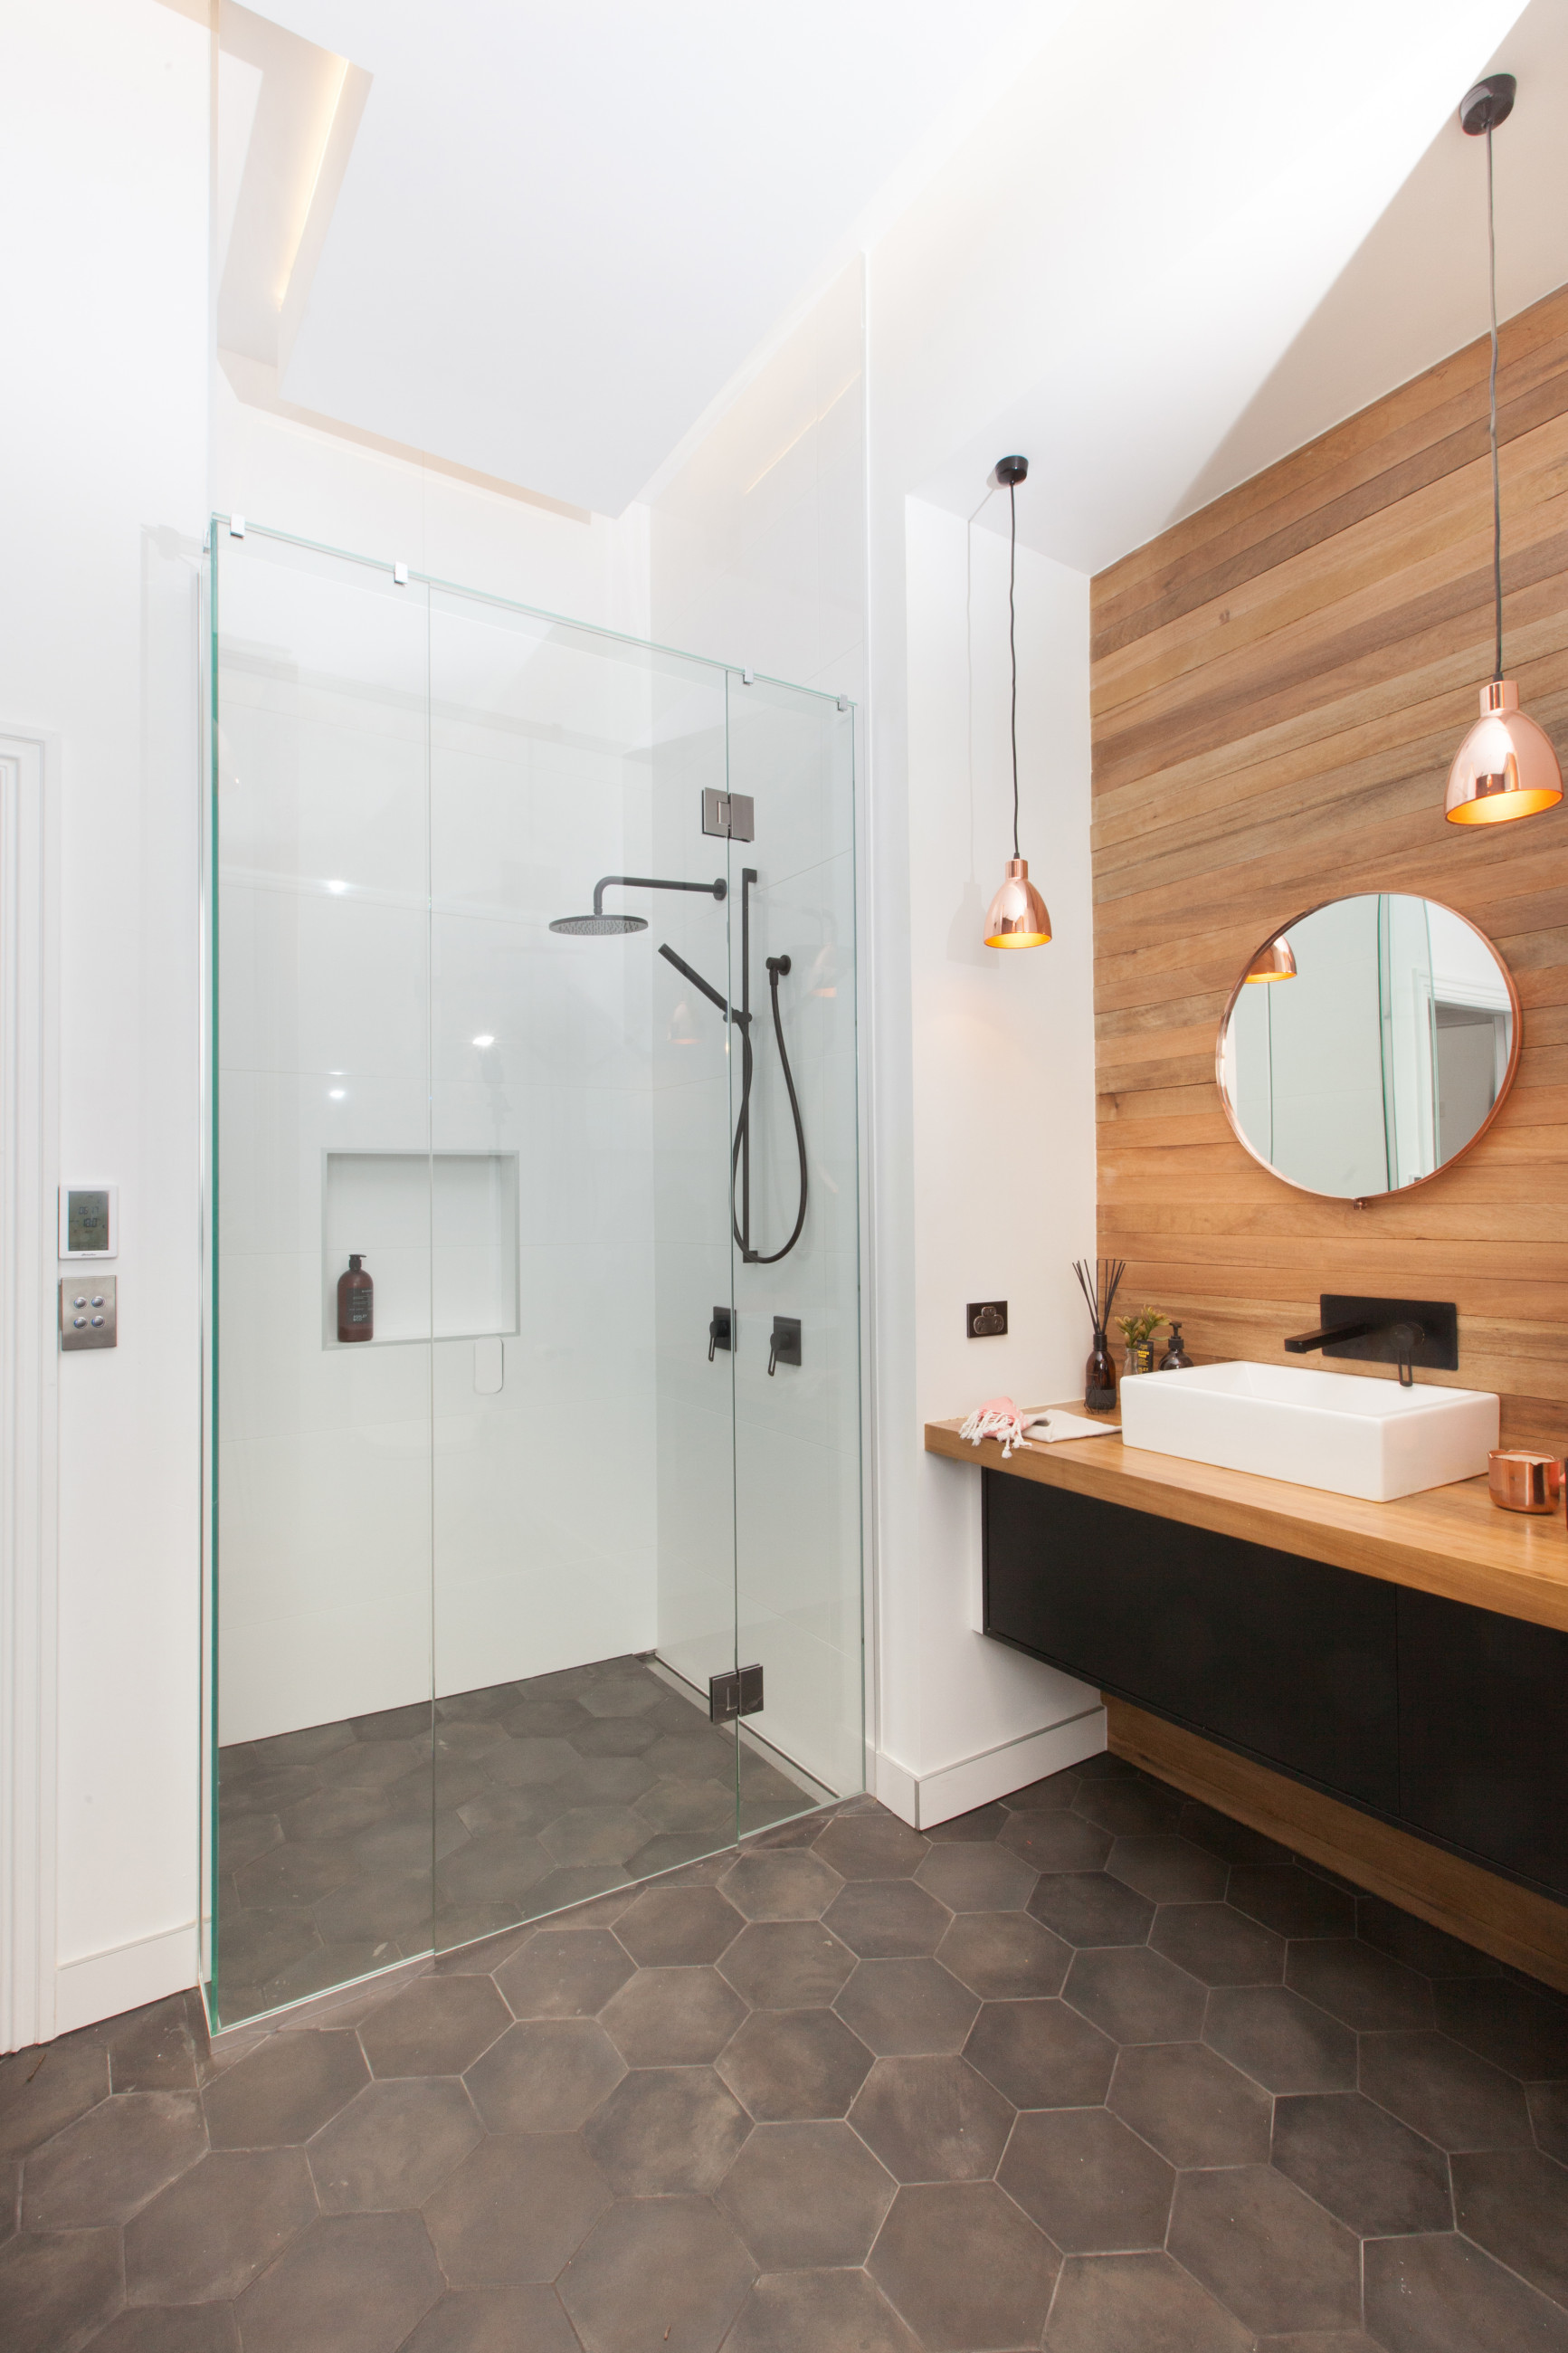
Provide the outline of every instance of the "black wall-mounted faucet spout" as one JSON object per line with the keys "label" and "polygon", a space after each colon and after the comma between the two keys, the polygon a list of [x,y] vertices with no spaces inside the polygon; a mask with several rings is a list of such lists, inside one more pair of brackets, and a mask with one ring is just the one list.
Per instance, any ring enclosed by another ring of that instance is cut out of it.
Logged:
{"label": "black wall-mounted faucet spout", "polygon": [[1321,1328],[1287,1337],[1282,1344],[1287,1353],[1300,1355],[1321,1349],[1325,1356],[1396,1364],[1401,1386],[1414,1387],[1413,1366],[1435,1369],[1458,1370],[1457,1310],[1453,1303],[1416,1302],[1339,1294],[1321,1294]]}

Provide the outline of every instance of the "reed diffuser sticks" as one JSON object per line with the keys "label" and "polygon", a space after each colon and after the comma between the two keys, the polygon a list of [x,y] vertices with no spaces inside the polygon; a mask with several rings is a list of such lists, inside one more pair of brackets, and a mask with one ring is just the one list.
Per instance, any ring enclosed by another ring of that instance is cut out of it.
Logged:
{"label": "reed diffuser sticks", "polygon": [[1091,1267],[1089,1261],[1073,1261],[1073,1269],[1093,1321],[1093,1346],[1085,1368],[1085,1408],[1090,1411],[1110,1411],[1116,1405],[1116,1373],[1108,1343],[1108,1328],[1117,1293],[1127,1265],[1124,1260],[1096,1260]]}

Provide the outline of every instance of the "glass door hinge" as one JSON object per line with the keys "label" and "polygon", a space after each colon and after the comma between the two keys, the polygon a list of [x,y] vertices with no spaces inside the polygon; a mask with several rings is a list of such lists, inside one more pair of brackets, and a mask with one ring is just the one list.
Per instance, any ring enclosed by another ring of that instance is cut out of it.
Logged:
{"label": "glass door hinge", "polygon": [[710,1679],[710,1721],[718,1724],[762,1712],[764,1707],[763,1666],[759,1663],[713,1675]]}

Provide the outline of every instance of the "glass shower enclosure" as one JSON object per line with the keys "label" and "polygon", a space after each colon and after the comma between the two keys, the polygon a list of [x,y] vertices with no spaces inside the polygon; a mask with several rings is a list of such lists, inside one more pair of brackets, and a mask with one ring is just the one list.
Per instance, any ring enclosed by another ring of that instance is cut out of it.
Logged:
{"label": "glass shower enclosure", "polygon": [[216,519],[206,573],[206,1216],[204,1970],[212,2020],[223,2027],[689,1862],[864,1786],[853,710],[834,696],[766,681],[256,526]]}

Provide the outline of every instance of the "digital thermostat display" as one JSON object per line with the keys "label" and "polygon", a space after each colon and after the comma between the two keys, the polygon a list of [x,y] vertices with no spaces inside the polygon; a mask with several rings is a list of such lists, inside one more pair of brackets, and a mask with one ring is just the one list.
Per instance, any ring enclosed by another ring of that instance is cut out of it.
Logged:
{"label": "digital thermostat display", "polygon": [[62,1187],[59,1198],[59,1253],[62,1258],[110,1257],[117,1254],[117,1187],[111,1186]]}

